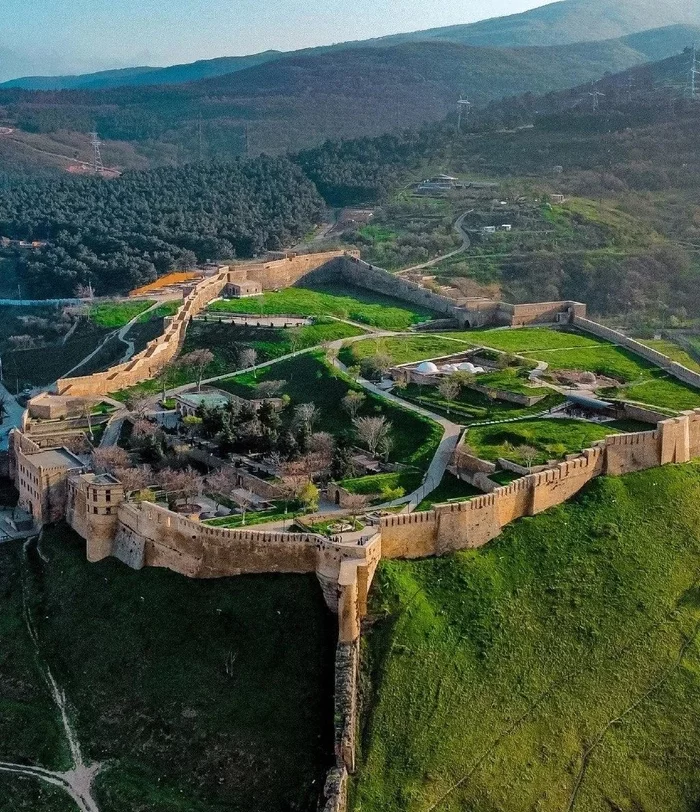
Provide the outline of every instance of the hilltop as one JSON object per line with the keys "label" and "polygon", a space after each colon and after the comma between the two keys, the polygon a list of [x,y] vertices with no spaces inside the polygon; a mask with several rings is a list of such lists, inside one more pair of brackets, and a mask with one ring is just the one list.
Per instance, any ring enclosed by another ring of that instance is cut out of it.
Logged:
{"label": "hilltop", "polygon": [[220,76],[177,85],[44,92],[15,89],[0,90],[0,105],[4,110],[3,124],[17,129],[11,135],[0,137],[0,146],[8,169],[19,164],[65,167],[78,156],[89,158],[88,132],[96,128],[106,142],[104,160],[121,168],[204,159],[226,159],[247,153],[294,151],[331,139],[344,139],[420,126],[425,122],[440,120],[454,110],[456,99],[465,94],[478,106],[524,93],[545,95],[680,52],[697,36],[700,30],[679,25],[619,39],[540,48],[486,48],[446,41],[410,42],[378,48],[346,48],[311,54],[290,55]]}
{"label": "hilltop", "polygon": [[[34,90],[101,89],[122,86],[179,84],[232,73],[272,61],[359,48],[384,48],[412,42],[440,41],[489,48],[540,47],[620,38],[657,28],[681,25],[700,26],[700,5],[697,0],[682,4],[669,0],[625,0],[621,2],[606,0],[561,0],[522,13],[484,20],[474,23],[437,28],[287,52],[271,50],[246,56],[228,56],[159,68],[141,67],[103,71],[73,76],[27,76],[0,83],[0,88],[22,88]],[[649,58],[659,58],[665,54],[648,54]]]}

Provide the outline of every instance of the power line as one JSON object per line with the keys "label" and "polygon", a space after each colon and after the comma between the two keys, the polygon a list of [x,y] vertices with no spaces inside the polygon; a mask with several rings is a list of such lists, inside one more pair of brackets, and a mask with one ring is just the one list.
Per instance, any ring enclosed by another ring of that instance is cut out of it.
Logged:
{"label": "power line", "polygon": [[93,149],[92,169],[95,174],[102,174],[104,171],[104,167],[101,156],[100,149],[100,141],[97,132],[95,131],[90,133],[91,139],[91,145]]}
{"label": "power line", "polygon": [[461,128],[463,115],[468,118],[472,105],[473,104],[466,99],[463,99],[460,95],[460,99],[458,101],[458,124],[457,126],[458,132],[461,132]]}

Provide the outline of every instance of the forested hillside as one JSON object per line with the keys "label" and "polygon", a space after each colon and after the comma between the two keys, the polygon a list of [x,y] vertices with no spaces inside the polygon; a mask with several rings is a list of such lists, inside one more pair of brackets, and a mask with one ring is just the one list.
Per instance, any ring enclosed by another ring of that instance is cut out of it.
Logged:
{"label": "forested hillside", "polygon": [[[141,168],[135,161],[146,161],[148,165],[229,158],[247,153],[294,151],[316,145],[327,138],[342,139],[399,131],[441,119],[455,110],[456,100],[464,93],[477,106],[524,93],[539,94],[562,90],[682,50],[699,34],[693,28],[675,27],[646,32],[635,37],[542,48],[487,48],[437,40],[378,47],[346,47],[292,55],[222,76],[178,85],[47,92],[0,88],[0,124],[17,128],[16,132],[0,139],[0,151],[9,166],[14,161],[10,146],[27,162],[56,164],[55,152],[64,152],[64,168],[75,159],[75,149],[44,142],[64,138],[66,133],[87,133],[95,129],[105,141],[105,162],[116,167]],[[77,148],[80,157],[89,158],[87,138]]]}
{"label": "forested hillside", "polygon": [[296,166],[285,158],[261,157],[251,161],[235,161],[225,164],[194,164],[180,169],[168,168],[127,174],[109,183],[100,178],[32,179],[6,181],[0,188],[0,233],[18,238],[49,240],[49,246],[22,259],[19,271],[28,290],[35,296],[71,295],[77,286],[92,283],[98,294],[124,292],[174,268],[188,268],[203,260],[237,256],[250,256],[262,250],[281,248],[302,235],[319,219],[322,202],[314,187]]}

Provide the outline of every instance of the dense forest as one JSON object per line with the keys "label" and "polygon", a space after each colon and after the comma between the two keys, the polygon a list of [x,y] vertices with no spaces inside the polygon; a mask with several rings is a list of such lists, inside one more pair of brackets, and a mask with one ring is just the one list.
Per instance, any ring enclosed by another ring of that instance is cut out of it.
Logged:
{"label": "dense forest", "polygon": [[16,238],[49,241],[47,246],[23,258],[20,270],[27,290],[37,296],[71,295],[79,285],[91,284],[99,295],[127,291],[175,268],[189,268],[208,259],[250,257],[266,249],[278,249],[290,244],[319,220],[322,201],[313,185],[288,158],[261,157],[253,160],[202,164],[129,173],[112,182],[97,178],[50,178],[0,179],[0,234]]}

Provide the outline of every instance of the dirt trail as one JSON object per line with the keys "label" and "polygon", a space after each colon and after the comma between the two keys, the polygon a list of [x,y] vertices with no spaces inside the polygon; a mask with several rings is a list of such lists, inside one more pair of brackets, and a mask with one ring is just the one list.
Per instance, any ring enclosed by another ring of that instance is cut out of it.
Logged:
{"label": "dirt trail", "polygon": [[44,768],[0,761],[0,771],[37,779],[61,788],[70,795],[81,812],[99,812],[99,807],[92,793],[94,779],[102,767],[99,763],[86,764],[83,758],[78,738],[70,717],[65,693],[56,680],[48,665],[42,658],[38,633],[31,612],[27,593],[26,564],[30,546],[35,542],[37,537],[27,539],[23,547],[22,576],[22,596],[24,621],[35,651],[36,661],[60,715],[72,766],[69,770],[62,772],[49,770]]}

